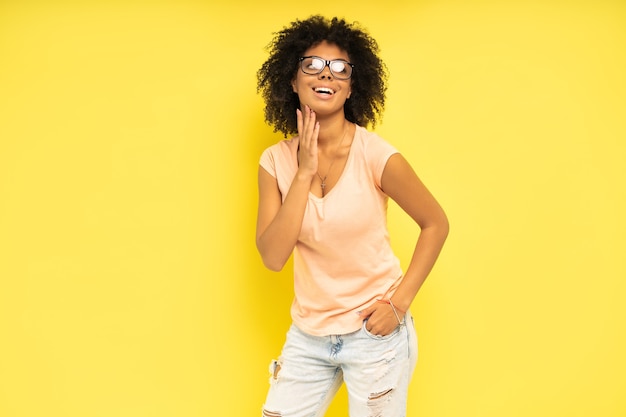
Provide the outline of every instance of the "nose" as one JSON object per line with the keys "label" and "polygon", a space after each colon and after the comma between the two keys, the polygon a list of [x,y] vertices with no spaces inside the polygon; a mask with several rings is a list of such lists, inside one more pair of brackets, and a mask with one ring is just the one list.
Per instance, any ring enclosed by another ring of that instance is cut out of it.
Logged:
{"label": "nose", "polygon": [[322,79],[326,78],[330,80],[331,78],[332,80],[332,74],[330,70],[330,66],[329,65],[325,65],[325,66],[322,71],[322,72],[319,73],[319,78]]}

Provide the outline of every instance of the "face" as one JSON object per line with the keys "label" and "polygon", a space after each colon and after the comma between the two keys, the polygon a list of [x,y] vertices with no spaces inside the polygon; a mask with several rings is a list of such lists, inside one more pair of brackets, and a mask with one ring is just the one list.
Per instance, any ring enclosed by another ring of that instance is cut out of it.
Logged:
{"label": "face", "polygon": [[[298,94],[300,102],[303,106],[307,105],[320,115],[330,112],[343,111],[343,106],[346,100],[350,97],[351,91],[351,79],[338,79],[332,72],[328,65],[319,73],[314,75],[304,73],[299,64],[296,76],[292,82],[293,91]],[[325,61],[338,60],[344,60],[349,62],[349,58],[348,54],[337,46],[324,41],[308,49],[304,52],[303,56],[315,56],[321,58]],[[333,71],[341,77],[341,63],[337,63],[332,66]],[[321,66],[318,61],[313,63],[310,67],[312,73]]]}

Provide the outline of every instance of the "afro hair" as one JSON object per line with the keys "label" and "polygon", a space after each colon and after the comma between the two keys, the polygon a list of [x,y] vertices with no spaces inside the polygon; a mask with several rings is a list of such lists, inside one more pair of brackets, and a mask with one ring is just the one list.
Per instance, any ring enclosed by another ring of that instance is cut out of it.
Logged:
{"label": "afro hair", "polygon": [[299,60],[306,50],[324,41],[334,44],[347,53],[354,69],[351,79],[351,96],[344,106],[345,117],[349,121],[362,126],[375,125],[380,119],[384,110],[387,76],[387,68],[378,55],[379,49],[377,42],[363,29],[356,22],[351,24],[336,17],[330,20],[319,15],[314,15],[305,20],[296,20],[279,32],[274,33],[274,38],[267,47],[270,56],[257,72],[257,92],[261,94],[265,103],[265,121],[274,128],[274,132],[281,131],[285,136],[297,133],[296,109],[300,107],[298,96],[293,91],[291,84],[299,68]]}

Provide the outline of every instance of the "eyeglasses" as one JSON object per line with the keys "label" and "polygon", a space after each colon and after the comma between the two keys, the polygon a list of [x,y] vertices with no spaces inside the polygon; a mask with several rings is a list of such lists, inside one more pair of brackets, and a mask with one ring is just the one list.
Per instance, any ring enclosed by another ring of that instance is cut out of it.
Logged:
{"label": "eyeglasses", "polygon": [[332,60],[328,61],[316,56],[306,56],[300,58],[301,68],[305,74],[314,75],[321,73],[327,65],[331,73],[336,79],[345,80],[351,78],[353,71],[354,65],[342,59]]}

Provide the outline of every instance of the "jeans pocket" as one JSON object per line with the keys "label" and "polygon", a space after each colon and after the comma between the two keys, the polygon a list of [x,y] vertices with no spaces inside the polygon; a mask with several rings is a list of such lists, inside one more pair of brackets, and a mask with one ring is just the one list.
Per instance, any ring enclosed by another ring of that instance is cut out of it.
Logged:
{"label": "jeans pocket", "polygon": [[399,324],[390,334],[382,336],[380,335],[375,335],[366,329],[367,320],[368,319],[364,320],[362,326],[362,330],[369,338],[382,341],[384,340],[388,340],[392,338],[398,334],[402,325],[403,324]]}

